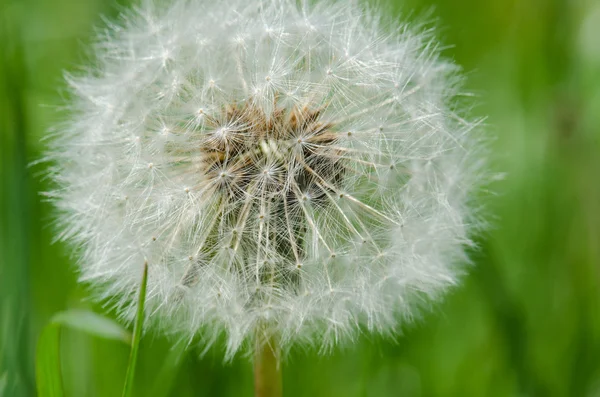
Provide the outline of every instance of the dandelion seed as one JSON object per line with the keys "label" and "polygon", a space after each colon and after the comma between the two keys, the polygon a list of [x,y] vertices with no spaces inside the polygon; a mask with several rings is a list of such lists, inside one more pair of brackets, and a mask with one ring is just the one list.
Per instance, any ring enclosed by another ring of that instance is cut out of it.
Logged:
{"label": "dandelion seed", "polygon": [[120,27],[109,30],[96,45],[95,71],[68,79],[73,91],[72,114],[53,141],[48,157],[55,163],[52,175],[59,187],[52,195],[60,212],[61,237],[79,247],[81,279],[95,286],[103,298],[110,297],[125,319],[134,317],[135,294],[144,261],[148,263],[147,307],[152,325],[185,338],[197,336],[207,345],[226,334],[228,358],[244,346],[276,338],[284,351],[295,343],[328,348],[353,338],[361,327],[388,335],[411,316],[422,296],[435,297],[456,282],[471,231],[478,226],[468,198],[481,179],[481,158],[473,124],[456,115],[457,67],[439,58],[433,38],[417,29],[384,26],[374,14],[353,2],[325,2],[315,5],[290,0],[209,2],[174,0],[166,7],[150,0],[124,16]]}

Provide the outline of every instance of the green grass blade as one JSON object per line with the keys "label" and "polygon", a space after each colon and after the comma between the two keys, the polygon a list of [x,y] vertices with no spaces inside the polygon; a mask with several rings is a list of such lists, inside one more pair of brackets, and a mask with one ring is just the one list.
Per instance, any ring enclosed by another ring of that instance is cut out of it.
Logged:
{"label": "green grass blade", "polygon": [[113,320],[93,312],[86,310],[73,309],[58,313],[52,319],[52,323],[69,327],[103,339],[115,340],[127,343],[131,343],[131,333]]}
{"label": "green grass blade", "polygon": [[137,312],[134,327],[132,344],[123,392],[123,397],[129,397],[132,395],[134,378],[140,341],[142,333],[144,314],[144,309],[146,294],[148,268],[147,261],[144,265],[144,269],[139,294]]}
{"label": "green grass blade", "polygon": [[56,324],[49,324],[44,329],[39,337],[36,356],[36,378],[38,394],[39,397],[64,397],[61,373],[60,356],[60,326]]}
{"label": "green grass blade", "polygon": [[8,382],[8,375],[5,371],[0,377],[0,396],[2,396],[6,395],[7,386]]}
{"label": "green grass blade", "polygon": [[184,357],[185,350],[187,345],[183,343],[180,343],[173,347],[165,359],[161,368],[154,381],[152,389],[152,397],[167,397],[172,395],[172,388],[178,373],[179,368]]}

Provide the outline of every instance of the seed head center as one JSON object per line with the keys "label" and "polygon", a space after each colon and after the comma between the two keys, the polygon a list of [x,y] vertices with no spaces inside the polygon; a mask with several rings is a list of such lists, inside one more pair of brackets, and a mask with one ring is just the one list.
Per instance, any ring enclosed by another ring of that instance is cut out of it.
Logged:
{"label": "seed head center", "polygon": [[311,109],[309,106],[288,108],[277,107],[268,114],[261,108],[252,104],[239,105],[234,103],[214,116],[208,118],[208,128],[200,133],[205,137],[201,142],[200,151],[203,158],[201,171],[206,178],[207,183],[214,185],[215,189],[208,189],[231,201],[239,198],[239,205],[242,205],[242,197],[269,198],[270,201],[293,202],[303,201],[305,197],[320,198],[337,189],[344,168],[339,151],[337,134],[333,123],[322,120],[322,110]]}

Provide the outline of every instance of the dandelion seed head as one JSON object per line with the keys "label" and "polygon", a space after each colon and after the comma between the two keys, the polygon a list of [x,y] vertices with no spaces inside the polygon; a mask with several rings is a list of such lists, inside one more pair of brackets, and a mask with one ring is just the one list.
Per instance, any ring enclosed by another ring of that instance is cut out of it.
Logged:
{"label": "dandelion seed head", "polygon": [[328,349],[357,335],[361,327],[387,335],[413,316],[423,298],[435,298],[458,280],[470,235],[479,225],[470,197],[483,178],[482,157],[475,123],[462,118],[455,100],[460,82],[455,65],[440,58],[432,36],[418,27],[386,26],[376,14],[355,2],[325,2],[313,5],[289,0],[266,2],[233,0],[226,4],[177,0],[168,3],[146,0],[103,33],[95,47],[95,65],[89,72],[67,78],[73,93],[68,121],[56,133],[47,156],[55,163],[51,173],[59,188],[52,195],[59,210],[60,238],[77,246],[82,280],[95,286],[101,298],[111,300],[124,318],[131,319],[143,264],[148,263],[147,309],[152,325],[188,339],[197,336],[208,346],[224,334],[228,358],[254,339],[258,326],[277,336],[284,350],[297,343]]}

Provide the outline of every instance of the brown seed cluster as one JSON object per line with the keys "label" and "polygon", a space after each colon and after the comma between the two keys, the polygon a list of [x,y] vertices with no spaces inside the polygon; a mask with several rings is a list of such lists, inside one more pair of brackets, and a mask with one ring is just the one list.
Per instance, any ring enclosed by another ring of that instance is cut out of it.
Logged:
{"label": "brown seed cluster", "polygon": [[232,105],[222,111],[218,118],[207,117],[207,125],[209,132],[201,147],[205,175],[218,187],[217,191],[226,198],[237,199],[247,195],[270,200],[285,200],[291,202],[301,199],[321,200],[325,196],[325,191],[337,185],[344,169],[339,150],[336,145],[339,138],[331,123],[320,120],[323,110],[315,110],[307,106],[288,109],[278,106],[269,116],[259,107],[249,103],[242,105]]}
{"label": "brown seed cluster", "polygon": [[[287,108],[275,106],[273,111],[268,114],[263,109],[250,102],[242,105],[233,104],[214,116],[206,116],[203,133],[205,137],[200,144],[202,178],[211,188],[203,189],[207,194],[218,195],[218,201],[222,204],[221,218],[212,233],[215,241],[223,239],[222,229],[231,230],[230,249],[237,251],[240,245],[250,246],[249,264],[241,264],[237,271],[247,276],[247,267],[256,267],[256,257],[262,257],[260,269],[255,276],[257,285],[268,285],[278,288],[300,285],[299,274],[305,254],[305,242],[307,226],[306,208],[310,206],[326,207],[339,190],[345,167],[339,142],[340,136],[332,122],[323,121],[323,109],[314,109],[309,106]],[[191,285],[199,265],[195,264],[181,281],[184,286]],[[270,247],[268,252],[254,252],[262,247]],[[245,229],[255,231],[249,234]]]}

